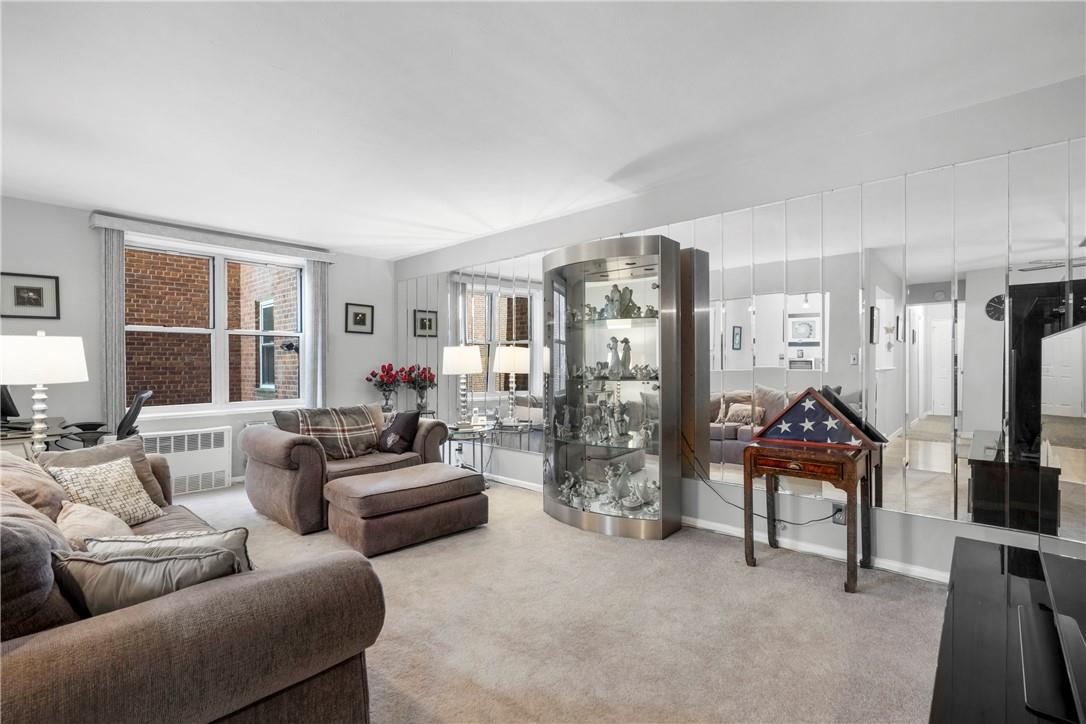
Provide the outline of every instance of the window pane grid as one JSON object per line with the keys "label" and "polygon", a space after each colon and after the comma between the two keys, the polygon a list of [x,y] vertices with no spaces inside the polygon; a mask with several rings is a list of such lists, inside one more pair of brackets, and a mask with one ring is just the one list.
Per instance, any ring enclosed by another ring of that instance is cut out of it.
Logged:
{"label": "window pane grid", "polygon": [[155,392],[148,405],[218,405],[248,401],[300,399],[301,305],[301,267],[232,260],[219,255],[202,256],[140,246],[126,248],[126,284],[125,309],[127,394],[129,398],[147,388]]}

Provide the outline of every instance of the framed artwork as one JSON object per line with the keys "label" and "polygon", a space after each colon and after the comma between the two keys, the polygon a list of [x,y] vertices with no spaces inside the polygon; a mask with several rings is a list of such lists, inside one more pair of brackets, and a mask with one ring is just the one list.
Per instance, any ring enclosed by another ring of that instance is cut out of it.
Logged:
{"label": "framed artwork", "polygon": [[0,317],[16,318],[60,319],[59,292],[59,277],[53,276],[0,272]]}
{"label": "framed artwork", "polygon": [[416,309],[414,312],[414,337],[437,337],[437,311]]}
{"label": "framed artwork", "polygon": [[374,309],[373,305],[350,303],[346,303],[345,308],[345,331],[348,333],[373,334],[374,328]]}
{"label": "framed artwork", "polygon": [[821,318],[817,315],[789,315],[789,344],[817,345],[821,338]]}
{"label": "framed artwork", "polygon": [[903,324],[901,315],[897,315],[895,318],[895,338],[898,342],[903,343],[905,342],[905,329]]}
{"label": "framed artwork", "polygon": [[731,350],[741,350],[742,346],[742,326],[732,326],[732,335]]}
{"label": "framed artwork", "polygon": [[878,344],[880,335],[880,327],[879,323],[880,313],[878,306],[873,305],[869,307],[869,344]]}

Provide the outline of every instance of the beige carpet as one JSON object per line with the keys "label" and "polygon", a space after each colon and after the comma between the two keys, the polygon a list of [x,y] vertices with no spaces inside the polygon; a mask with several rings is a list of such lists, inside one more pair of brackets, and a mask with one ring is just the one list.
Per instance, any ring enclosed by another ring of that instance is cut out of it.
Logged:
{"label": "beige carpet", "polygon": [[[880,571],[860,571],[858,595],[843,593],[844,563],[758,545],[759,567],[745,566],[741,539],[686,528],[662,543],[617,539],[575,530],[545,516],[537,493],[496,484],[489,492],[491,522],[489,526],[374,558],[386,594],[387,624],[368,656],[373,722],[488,722],[917,721],[927,720],[945,598],[945,587]],[[179,500],[219,527],[243,525],[251,529],[250,550],[256,566],[275,566],[345,547],[329,531],[301,537],[255,514],[240,487],[187,496]]]}

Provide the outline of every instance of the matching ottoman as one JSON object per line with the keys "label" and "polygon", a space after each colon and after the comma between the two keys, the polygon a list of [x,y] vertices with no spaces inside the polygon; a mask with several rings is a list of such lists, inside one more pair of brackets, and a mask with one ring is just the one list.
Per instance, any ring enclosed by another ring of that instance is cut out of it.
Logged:
{"label": "matching ottoman", "polygon": [[485,524],[488,520],[488,500],[484,494],[485,482],[479,473],[441,463],[428,463],[383,472],[338,478],[324,485],[324,496],[328,503],[328,526],[336,535],[367,556],[371,556]]}

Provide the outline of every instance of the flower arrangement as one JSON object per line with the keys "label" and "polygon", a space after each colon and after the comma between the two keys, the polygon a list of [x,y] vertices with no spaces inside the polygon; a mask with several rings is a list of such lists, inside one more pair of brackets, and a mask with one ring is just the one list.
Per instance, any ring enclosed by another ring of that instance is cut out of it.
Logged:
{"label": "flower arrangement", "polygon": [[427,405],[426,399],[428,390],[437,386],[436,375],[430,367],[410,365],[401,376],[403,384],[416,392],[416,408],[421,411],[426,409]]}
{"label": "flower arrangement", "polygon": [[436,375],[430,367],[411,365],[401,375],[402,382],[405,386],[418,392],[423,392],[437,386]]}
{"label": "flower arrangement", "polygon": [[382,410],[389,412],[393,409],[391,403],[391,397],[404,382],[403,376],[406,372],[405,368],[395,369],[391,363],[385,363],[380,366],[380,371],[373,370],[365,377],[365,381],[373,385],[383,396]]}
{"label": "flower arrangement", "polygon": [[396,371],[391,363],[387,363],[380,366],[380,371],[373,370],[366,376],[365,381],[372,384],[377,389],[383,393],[391,394],[397,390],[406,379],[401,379],[401,375],[407,371],[402,367]]}

